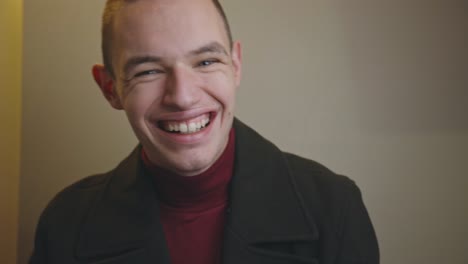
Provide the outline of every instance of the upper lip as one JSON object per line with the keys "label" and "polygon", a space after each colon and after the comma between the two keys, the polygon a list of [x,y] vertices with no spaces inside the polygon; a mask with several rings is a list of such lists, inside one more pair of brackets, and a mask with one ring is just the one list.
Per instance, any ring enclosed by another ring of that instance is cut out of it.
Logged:
{"label": "upper lip", "polygon": [[175,112],[160,113],[155,119],[157,122],[162,121],[182,121],[197,117],[203,114],[209,114],[216,111],[217,110],[213,107],[199,107],[201,108],[196,108],[188,110]]}

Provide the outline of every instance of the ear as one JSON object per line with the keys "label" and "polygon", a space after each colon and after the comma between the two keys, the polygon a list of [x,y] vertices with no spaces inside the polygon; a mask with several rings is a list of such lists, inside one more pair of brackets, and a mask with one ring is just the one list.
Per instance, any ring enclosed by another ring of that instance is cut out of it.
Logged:
{"label": "ear", "polygon": [[242,47],[240,42],[236,40],[233,44],[232,50],[231,54],[234,72],[234,76],[236,85],[237,88],[240,84],[242,73]]}
{"label": "ear", "polygon": [[100,88],[104,96],[113,108],[119,110],[123,109],[120,98],[116,89],[115,82],[108,72],[102,64],[97,64],[92,67],[92,73],[95,81]]}

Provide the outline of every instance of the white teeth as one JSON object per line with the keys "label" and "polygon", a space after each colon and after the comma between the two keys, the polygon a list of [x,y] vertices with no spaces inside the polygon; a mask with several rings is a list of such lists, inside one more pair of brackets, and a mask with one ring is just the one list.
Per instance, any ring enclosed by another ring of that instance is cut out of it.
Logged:
{"label": "white teeth", "polygon": [[188,130],[190,133],[196,132],[196,124],[194,123],[189,123]]}
{"label": "white teeth", "polygon": [[179,124],[180,132],[183,133],[187,133],[188,131],[188,127],[186,123],[181,123]]}
{"label": "white teeth", "polygon": [[209,120],[205,118],[203,119],[202,119],[201,123],[201,127],[205,127],[206,125],[209,121]]}
{"label": "white teeth", "polygon": [[197,122],[192,122],[188,123],[186,122],[174,123],[170,123],[166,124],[163,128],[167,131],[172,132],[179,132],[184,134],[197,132],[206,127],[209,122],[210,122],[209,118],[205,117],[206,118],[203,118]]}

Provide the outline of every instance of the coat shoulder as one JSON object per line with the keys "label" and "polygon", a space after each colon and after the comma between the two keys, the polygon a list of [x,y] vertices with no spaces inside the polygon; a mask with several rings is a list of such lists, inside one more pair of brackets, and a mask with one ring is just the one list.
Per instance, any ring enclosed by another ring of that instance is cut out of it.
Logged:
{"label": "coat shoulder", "polygon": [[138,159],[139,147],[137,147],[123,160],[114,168],[108,172],[92,175],[79,180],[60,191],[49,203],[45,211],[46,212],[58,207],[66,207],[60,209],[64,210],[71,205],[75,205],[81,208],[90,204],[86,202],[93,199],[101,192],[105,190],[107,186],[118,172],[129,169],[134,169],[136,162]]}
{"label": "coat shoulder", "polygon": [[285,155],[290,171],[291,178],[290,179],[296,190],[299,198],[302,202],[307,212],[312,215],[322,228],[331,228],[332,233],[341,233],[344,219],[348,213],[348,208],[351,201],[357,201],[361,202],[361,194],[359,189],[353,180],[345,176],[337,174],[320,163],[293,154],[285,153]]}
{"label": "coat shoulder", "polygon": [[[101,174],[98,174],[86,177],[66,187],[52,198],[42,213],[39,220],[39,226],[48,227],[52,226],[59,227],[77,225],[79,220],[81,220],[99,193],[104,189],[112,174],[113,173],[105,173]],[[60,230],[60,228],[55,228],[52,230]]]}
{"label": "coat shoulder", "polygon": [[347,177],[339,174],[337,174],[325,166],[313,160],[308,159],[289,153],[284,153],[287,162],[294,178],[302,183],[307,183],[304,187],[310,187],[312,186],[321,190],[325,193],[333,193],[343,191],[344,189],[353,188],[355,185],[354,181]]}
{"label": "coat shoulder", "polygon": [[303,202],[306,209],[307,213],[313,215],[322,237],[327,237],[324,248],[323,256],[336,256],[336,260],[332,263],[349,263],[348,261],[355,263],[379,263],[379,251],[378,244],[375,232],[362,198],[361,192],[354,181],[345,176],[339,175],[322,165],[314,161],[303,158],[290,154],[285,154],[286,159],[291,171],[291,180],[295,184],[299,197]]}
{"label": "coat shoulder", "polygon": [[[75,241],[79,226],[94,200],[99,192],[103,189],[111,174],[107,173],[87,177],[76,182],[65,188],[53,197],[41,214],[36,229],[35,235],[34,248],[29,263],[46,263],[46,260],[52,256],[67,255],[72,255],[73,249],[71,241]],[[49,259],[48,263],[58,263]]]}
{"label": "coat shoulder", "polygon": [[103,189],[111,175],[110,171],[109,173],[98,174],[89,176],[77,181],[69,186],[64,188],[63,190],[56,194],[54,198],[50,201],[48,207],[47,205],[46,211],[49,211],[53,209],[62,205],[67,206],[71,204],[78,203],[93,193],[95,193],[102,189]]}

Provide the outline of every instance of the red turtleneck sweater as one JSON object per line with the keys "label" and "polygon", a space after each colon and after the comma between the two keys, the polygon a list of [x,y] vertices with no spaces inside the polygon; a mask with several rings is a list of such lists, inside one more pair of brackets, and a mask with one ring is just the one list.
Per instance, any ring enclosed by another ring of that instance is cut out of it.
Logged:
{"label": "red turtleneck sweater", "polygon": [[231,129],[227,146],[221,156],[207,171],[195,176],[180,176],[153,165],[142,150],[142,157],[145,165],[153,175],[157,194],[159,199],[161,219],[172,264],[221,264],[223,232],[225,224],[225,214],[228,198],[228,187],[232,174],[234,163],[234,130]]}

